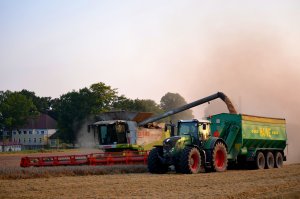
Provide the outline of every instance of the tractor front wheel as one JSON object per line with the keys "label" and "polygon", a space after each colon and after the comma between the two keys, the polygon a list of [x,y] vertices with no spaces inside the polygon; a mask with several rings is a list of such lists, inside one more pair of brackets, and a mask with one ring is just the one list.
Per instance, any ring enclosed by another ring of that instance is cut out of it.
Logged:
{"label": "tractor front wheel", "polygon": [[195,147],[186,147],[183,151],[181,155],[180,164],[180,172],[187,174],[191,174],[199,173],[201,166],[201,156],[199,150]]}
{"label": "tractor front wheel", "polygon": [[212,162],[213,168],[213,170],[218,172],[222,172],[226,170],[227,168],[228,162],[227,155],[227,151],[225,145],[221,142],[217,142],[213,150],[212,156],[213,155],[212,159],[213,163]]}
{"label": "tractor front wheel", "polygon": [[168,166],[161,163],[161,162],[159,158],[159,154],[163,153],[161,148],[153,148],[150,152],[148,158],[148,169],[150,173],[155,173],[159,174],[166,173],[168,170]]}

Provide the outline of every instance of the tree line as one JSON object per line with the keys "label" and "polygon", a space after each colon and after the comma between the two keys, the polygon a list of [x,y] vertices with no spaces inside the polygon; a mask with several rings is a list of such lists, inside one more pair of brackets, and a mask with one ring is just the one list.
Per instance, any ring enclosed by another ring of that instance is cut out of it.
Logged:
{"label": "tree line", "polygon": [[[182,105],[187,104],[185,100],[180,94],[168,92],[161,99],[159,104],[150,99],[130,99],[123,95],[118,94],[117,89],[101,82],[93,84],[89,87],[82,88],[77,91],[73,90],[67,93],[62,95],[58,98],[44,97],[39,97],[32,91],[24,89],[20,91],[0,91],[0,129],[11,131],[20,128],[26,124],[29,118],[36,117],[41,113],[45,113],[52,117],[57,121],[60,138],[69,143],[74,143],[76,134],[76,132],[82,123],[84,119],[91,115],[96,115],[108,111],[124,110],[126,111],[151,112],[155,114],[159,114]],[[167,119],[174,121],[174,122],[179,119],[189,119],[193,118],[192,110],[188,110],[181,113],[171,116]]]}

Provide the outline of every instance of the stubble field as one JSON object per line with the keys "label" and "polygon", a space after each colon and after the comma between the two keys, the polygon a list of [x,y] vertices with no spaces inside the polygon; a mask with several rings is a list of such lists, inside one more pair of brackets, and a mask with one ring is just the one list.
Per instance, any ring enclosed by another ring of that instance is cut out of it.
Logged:
{"label": "stubble field", "polygon": [[[231,170],[221,173],[201,173],[194,175],[186,175],[171,173],[161,175],[147,174],[145,165],[134,168],[126,167],[115,167],[111,168],[103,167],[90,167],[86,166],[50,168],[26,168],[22,169],[18,166],[21,155],[5,155],[0,155],[0,190],[0,198],[300,198],[300,164],[285,165],[282,169],[260,170]],[[13,175],[19,172],[25,175]],[[11,172],[11,175],[6,175],[5,172]],[[140,173],[131,173],[135,170]],[[56,173],[55,170],[62,170]],[[38,173],[42,175],[32,175]]]}

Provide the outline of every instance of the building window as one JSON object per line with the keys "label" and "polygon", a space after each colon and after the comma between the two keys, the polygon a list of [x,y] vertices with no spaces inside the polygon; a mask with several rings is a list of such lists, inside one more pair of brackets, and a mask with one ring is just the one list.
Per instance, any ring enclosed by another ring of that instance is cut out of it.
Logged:
{"label": "building window", "polygon": [[21,141],[19,137],[19,139],[19,144]]}
{"label": "building window", "polygon": [[44,131],[41,131],[41,134],[44,134]]}
{"label": "building window", "polygon": [[36,138],[34,138],[34,143],[36,143]]}
{"label": "building window", "polygon": [[32,134],[32,131],[30,129],[29,134]]}
{"label": "building window", "polygon": [[26,139],[24,137],[24,143],[26,143]]}
{"label": "building window", "polygon": [[40,142],[41,144],[42,142],[42,138],[39,138]]}
{"label": "building window", "polygon": [[27,134],[27,131],[23,131],[24,134]]}
{"label": "building window", "polygon": [[28,138],[28,142],[31,143],[31,138]]}
{"label": "building window", "polygon": [[37,129],[36,133],[39,134],[39,131]]}
{"label": "building window", "polygon": [[20,134],[23,132],[19,131],[17,132]]}
{"label": "building window", "polygon": [[13,134],[16,135],[16,131],[14,131]]}
{"label": "building window", "polygon": [[15,143],[16,141],[15,137],[14,139],[13,139]]}

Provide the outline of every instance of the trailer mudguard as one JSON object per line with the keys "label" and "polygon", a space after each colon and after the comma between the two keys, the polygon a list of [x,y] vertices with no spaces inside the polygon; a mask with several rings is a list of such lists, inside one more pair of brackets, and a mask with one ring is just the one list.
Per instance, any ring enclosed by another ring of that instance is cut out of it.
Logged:
{"label": "trailer mudguard", "polygon": [[225,141],[221,138],[217,137],[210,137],[209,139],[204,142],[203,146],[204,150],[212,150],[214,147],[216,143],[216,142],[221,141],[226,147],[227,150],[227,145]]}

